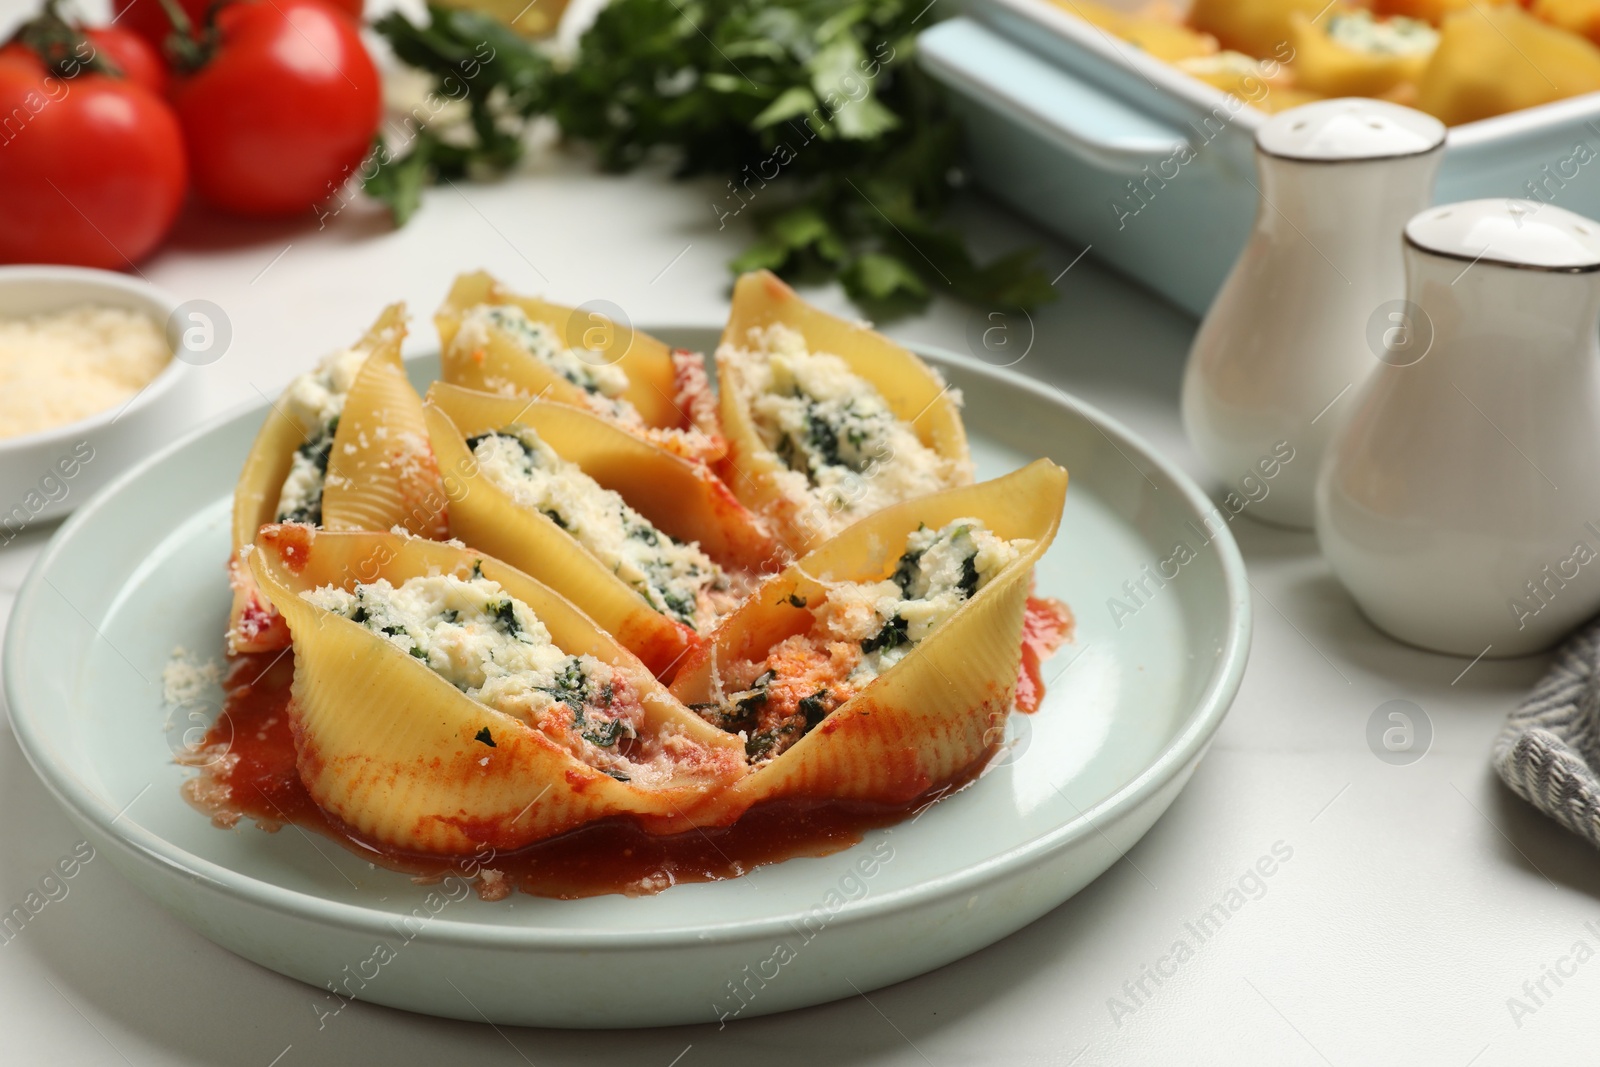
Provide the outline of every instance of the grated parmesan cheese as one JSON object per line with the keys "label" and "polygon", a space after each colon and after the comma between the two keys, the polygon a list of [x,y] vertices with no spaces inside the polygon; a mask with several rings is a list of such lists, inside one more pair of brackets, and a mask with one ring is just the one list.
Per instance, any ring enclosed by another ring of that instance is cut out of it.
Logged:
{"label": "grated parmesan cheese", "polygon": [[161,673],[163,701],[169,708],[178,708],[198,702],[221,679],[221,667],[212,659],[202,663],[195,660],[187,649],[180,646],[174,648]]}
{"label": "grated parmesan cheese", "polygon": [[16,319],[0,319],[0,439],[34,433],[74,422],[127,402],[154,379],[171,361],[171,351],[159,324],[139,312],[84,303],[63,311]]}

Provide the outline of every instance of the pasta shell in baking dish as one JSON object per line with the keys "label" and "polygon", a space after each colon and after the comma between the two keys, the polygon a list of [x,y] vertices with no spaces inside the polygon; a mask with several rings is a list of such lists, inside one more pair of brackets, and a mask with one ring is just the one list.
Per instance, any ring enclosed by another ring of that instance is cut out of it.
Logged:
{"label": "pasta shell in baking dish", "polygon": [[272,650],[289,644],[287,630],[254,588],[248,570],[240,563],[240,551],[262,525],[278,521],[300,521],[332,528],[385,530],[397,525],[422,536],[443,536],[448,529],[447,503],[428,441],[419,397],[408,382],[399,350],[406,332],[404,304],[388,306],[358,343],[325,358],[317,368],[296,378],[270,408],[245,463],[234,496],[230,581],[234,591],[227,646],[234,653]]}
{"label": "pasta shell in baking dish", "polygon": [[716,354],[722,429],[728,440],[728,478],[736,494],[756,511],[774,517],[784,538],[797,550],[809,548],[879,508],[912,497],[972,482],[971,464],[958,401],[938,374],[906,349],[863,325],[852,324],[813,307],[770,272],[743,274],[735,284],[730,317]]}
{"label": "pasta shell in baking dish", "polygon": [[777,547],[765,524],[748,511],[703,464],[692,463],[583,410],[559,404],[498,396],[435,382],[424,403],[428,427],[441,466],[450,472],[451,531],[469,545],[515,565],[575,602],[658,675],[665,674],[753,586],[753,573],[773,569]]}
{"label": "pasta shell in baking dish", "polygon": [[1018,672],[1019,646],[1033,566],[1052,541],[1058,527],[1067,483],[1066,471],[1044,459],[1005,477],[888,506],[805,555],[764,584],[685,665],[670,686],[674,695],[709,721],[743,738],[753,770],[693,820],[700,825],[731,822],[754,803],[780,797],[833,798],[900,804],[957,779],[987,755],[1011,704]]}
{"label": "pasta shell in baking dish", "polygon": [[386,847],[435,854],[467,853],[483,845],[510,850],[606,816],[629,815],[651,828],[661,819],[682,820],[746,770],[739,742],[681,707],[641,664],[567,600],[510,566],[453,545],[388,533],[319,531],[297,524],[263,527],[248,557],[250,568],[293,632],[295,671],[290,708],[299,774],[315,803],[360,835]]}
{"label": "pasta shell in baking dish", "polygon": [[654,338],[589,310],[568,308],[510,292],[485,271],[460,275],[434,318],[441,341],[442,379],[451,384],[507,396],[539,397],[624,418],[635,414],[647,428],[680,428],[687,418],[675,401],[675,372],[671,348]]}

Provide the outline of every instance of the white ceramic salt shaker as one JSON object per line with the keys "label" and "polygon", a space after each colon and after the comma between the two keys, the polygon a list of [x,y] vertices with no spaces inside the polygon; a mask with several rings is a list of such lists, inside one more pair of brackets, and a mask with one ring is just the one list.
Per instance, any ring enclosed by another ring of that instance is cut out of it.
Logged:
{"label": "white ceramic salt shaker", "polygon": [[1417,111],[1373,99],[1339,99],[1317,102],[1277,114],[1261,126],[1255,139],[1260,207],[1248,242],[1199,328],[1189,355],[1182,391],[1182,415],[1190,441],[1217,477],[1227,483],[1229,507],[1278,525],[1311,528],[1316,474],[1327,440],[1353,390],[1377,365],[1368,325],[1405,291],[1399,234],[1408,219],[1430,203],[1446,131],[1440,122]]}
{"label": "white ceramic salt shaker", "polygon": [[1556,207],[1530,201],[1495,199],[1430,208],[1405,226],[1410,313],[1404,354],[1387,360],[1363,387],[1331,447],[1317,490],[1317,530],[1323,553],[1367,616],[1387,633],[1417,646],[1467,656],[1512,656],[1544,649],[1600,608],[1600,254],[1600,224]]}

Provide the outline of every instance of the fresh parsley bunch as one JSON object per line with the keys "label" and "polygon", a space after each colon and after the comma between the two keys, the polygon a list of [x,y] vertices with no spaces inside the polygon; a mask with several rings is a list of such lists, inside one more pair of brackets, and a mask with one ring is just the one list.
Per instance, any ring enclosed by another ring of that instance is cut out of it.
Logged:
{"label": "fresh parsley bunch", "polygon": [[436,92],[465,104],[466,119],[443,131],[424,125],[404,145],[379,148],[378,169],[366,187],[405,221],[427,181],[508,167],[521,153],[517,122],[548,114],[568,138],[591,145],[606,169],[627,170],[664,151],[674,155],[682,175],[714,174],[726,184],[708,208],[724,227],[738,217],[753,220],[758,239],[731,264],[738,271],[765,267],[792,278],[818,280],[836,275],[854,300],[879,317],[920,307],[938,287],[975,303],[1011,307],[1041,304],[1054,294],[1031,249],[980,266],[959,234],[939,222],[958,174],[959,128],[939,88],[914,63],[915,36],[932,17],[929,0],[612,0],[582,37],[571,61],[555,62],[490,18],[431,5],[427,27],[390,13],[375,24],[402,61],[434,74]]}

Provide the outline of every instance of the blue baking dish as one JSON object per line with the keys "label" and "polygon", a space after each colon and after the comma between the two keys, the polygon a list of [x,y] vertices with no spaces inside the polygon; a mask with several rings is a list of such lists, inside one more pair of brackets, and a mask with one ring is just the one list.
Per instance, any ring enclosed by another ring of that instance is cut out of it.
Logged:
{"label": "blue baking dish", "polygon": [[[1252,138],[1265,113],[1113,37],[1047,0],[971,0],[964,15],[937,24],[919,36],[920,62],[951,91],[965,124],[970,171],[984,188],[1046,227],[1196,314],[1204,312],[1244,243],[1257,207]],[[1600,217],[1600,93],[1594,93],[1451,128],[1436,191],[1436,202],[1500,196],[1534,197],[1583,214]]]}

